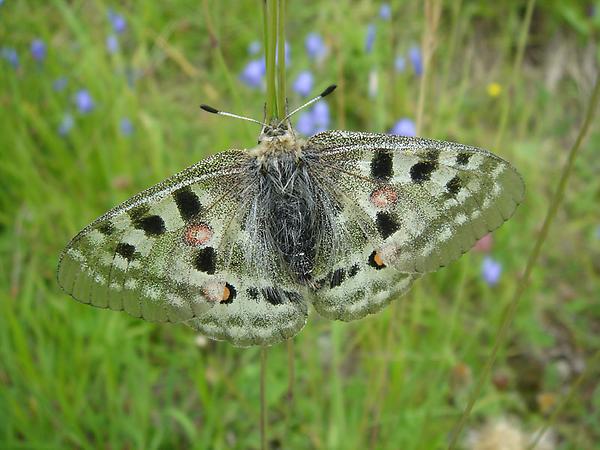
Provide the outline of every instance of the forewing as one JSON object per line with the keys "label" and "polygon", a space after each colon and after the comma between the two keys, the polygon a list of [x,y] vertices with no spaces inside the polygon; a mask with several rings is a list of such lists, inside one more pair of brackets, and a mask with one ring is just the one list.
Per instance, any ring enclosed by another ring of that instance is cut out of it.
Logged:
{"label": "forewing", "polygon": [[187,324],[204,331],[210,338],[225,339],[239,345],[272,343],[298,331],[306,321],[306,308],[302,295],[290,289],[274,288],[268,280],[254,280],[243,258],[244,238],[239,219],[244,213],[240,196],[245,188],[245,166],[248,157],[245,152],[227,151],[210,157],[141,193],[106,213],[84,229],[70,242],[61,255],[57,278],[63,289],[79,301],[99,307],[121,310],[150,321],[169,322],[191,321]]}
{"label": "forewing", "polygon": [[479,238],[498,227],[511,216],[524,194],[524,185],[521,177],[509,163],[486,150],[449,142],[381,134],[332,131],[315,135],[307,142],[306,147],[319,149],[321,165],[336,179],[336,184],[344,197],[353,198],[374,224],[382,241],[380,247],[376,249],[385,265],[407,273],[426,273],[446,265],[470,249]]}

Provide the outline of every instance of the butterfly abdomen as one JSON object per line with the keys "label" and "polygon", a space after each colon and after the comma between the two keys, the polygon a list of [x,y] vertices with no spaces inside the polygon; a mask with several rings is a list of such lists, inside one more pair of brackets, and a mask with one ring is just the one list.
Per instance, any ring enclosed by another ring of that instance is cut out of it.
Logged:
{"label": "butterfly abdomen", "polygon": [[255,233],[253,241],[259,248],[259,252],[277,259],[274,263],[281,270],[288,273],[294,281],[304,284],[310,281],[318,250],[323,245],[322,237],[329,221],[327,215],[329,211],[323,204],[324,192],[311,174],[310,167],[314,162],[293,153],[281,153],[255,163],[253,169],[256,189],[252,207],[253,212],[247,220],[246,229]]}

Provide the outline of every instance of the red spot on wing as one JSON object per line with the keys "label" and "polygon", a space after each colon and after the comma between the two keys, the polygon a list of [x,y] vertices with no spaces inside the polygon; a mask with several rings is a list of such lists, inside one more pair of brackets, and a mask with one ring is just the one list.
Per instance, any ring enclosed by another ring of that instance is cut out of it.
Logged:
{"label": "red spot on wing", "polygon": [[186,244],[193,246],[200,246],[206,244],[211,238],[213,234],[211,227],[203,223],[197,224],[192,224],[187,227],[184,234],[184,240]]}
{"label": "red spot on wing", "polygon": [[208,301],[213,302],[221,302],[226,294],[225,289],[227,289],[224,282],[216,281],[209,281],[202,286],[202,292],[204,296]]}
{"label": "red spot on wing", "polygon": [[379,209],[383,209],[388,208],[396,204],[398,200],[398,195],[394,188],[388,185],[386,185],[372,192],[370,196],[370,200],[373,205]]}

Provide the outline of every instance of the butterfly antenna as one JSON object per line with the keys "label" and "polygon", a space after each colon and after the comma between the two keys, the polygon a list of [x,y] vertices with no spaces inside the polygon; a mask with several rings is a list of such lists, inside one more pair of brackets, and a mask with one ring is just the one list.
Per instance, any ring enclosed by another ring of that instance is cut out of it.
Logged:
{"label": "butterfly antenna", "polygon": [[296,113],[304,108],[305,108],[320,100],[321,99],[330,94],[336,89],[337,85],[333,84],[333,85],[328,86],[320,95],[316,97],[290,112],[280,123],[283,123]]}
{"label": "butterfly antenna", "polygon": [[239,115],[231,113],[218,110],[210,106],[205,104],[200,104],[200,108],[207,112],[223,116],[226,116],[244,120],[259,124],[264,127],[266,127],[265,123],[254,119]]}

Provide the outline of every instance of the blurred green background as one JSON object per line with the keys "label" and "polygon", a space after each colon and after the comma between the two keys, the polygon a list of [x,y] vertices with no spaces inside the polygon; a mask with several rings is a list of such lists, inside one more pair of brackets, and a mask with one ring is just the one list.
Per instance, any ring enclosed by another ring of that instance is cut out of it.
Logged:
{"label": "blurred green background", "polygon": [[[80,305],[60,291],[54,278],[59,251],[79,229],[119,202],[212,153],[232,147],[253,147],[259,130],[255,125],[202,113],[200,103],[261,119],[264,100],[261,1],[65,1],[3,0],[0,7],[0,448],[154,449],[259,448],[259,349],[241,349],[204,339],[185,326],[149,324],[120,313]],[[333,82],[340,86],[327,102],[296,117],[297,127],[307,134],[326,127],[412,135],[418,126],[420,135],[490,148],[520,169],[528,187],[526,199],[509,222],[454,264],[419,280],[411,292],[377,315],[352,323],[331,323],[312,313],[307,326],[294,340],[291,354],[286,343],[272,347],[268,354],[267,391],[270,447],[289,449],[428,449],[445,447],[495,339],[498,326],[536,238],[567,153],[577,134],[597,75],[599,52],[600,2],[537,1],[525,40],[519,40],[526,20],[527,2],[444,1],[427,19],[422,1],[369,2],[341,0],[334,2],[288,2],[289,102],[293,107]],[[600,157],[600,128],[596,119],[578,159],[565,198],[491,376],[479,398],[459,446],[471,449],[523,449],[542,425],[551,425],[539,448],[581,449],[600,448],[600,368],[592,358],[600,347]],[[572,384],[584,370],[589,375],[557,411]],[[289,358],[295,362],[295,375],[290,385]]]}

